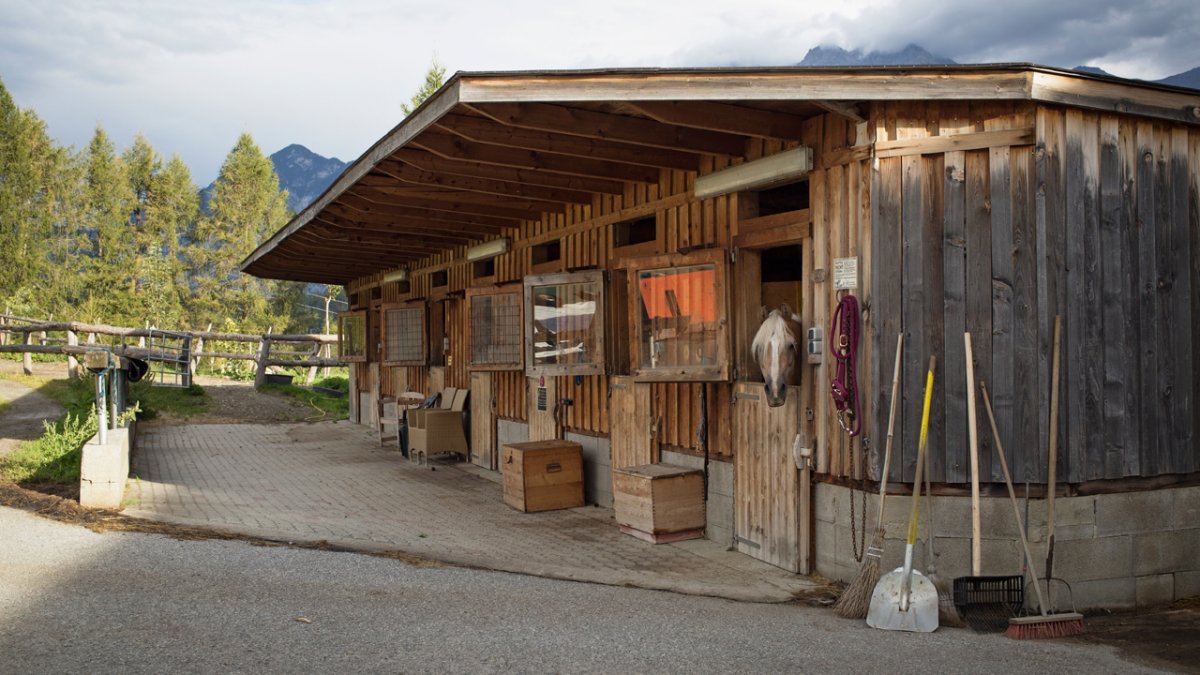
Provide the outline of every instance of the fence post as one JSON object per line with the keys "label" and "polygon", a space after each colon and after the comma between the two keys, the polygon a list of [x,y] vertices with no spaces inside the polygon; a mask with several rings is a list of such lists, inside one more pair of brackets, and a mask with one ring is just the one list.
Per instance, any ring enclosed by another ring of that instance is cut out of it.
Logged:
{"label": "fence post", "polygon": [[[80,370],[79,363],[74,353],[67,351],[67,370],[69,379],[79,379],[81,374]],[[76,332],[69,329],[66,333],[66,338],[68,347],[78,346],[78,336]]]}
{"label": "fence post", "polygon": [[[266,381],[266,362],[269,357],[271,340],[264,334],[261,342],[258,357],[256,361],[255,388],[265,385]],[[268,330],[268,334],[272,333],[273,328]]]}
{"label": "fence post", "polygon": [[9,322],[8,317],[0,315],[0,346],[7,345],[9,337],[6,329]]}
{"label": "fence post", "polygon": [[[31,352],[25,351],[22,358],[23,371],[25,375],[30,376],[33,374],[32,361],[32,356]],[[32,345],[33,341],[33,332],[29,331],[24,333],[24,345]]]}

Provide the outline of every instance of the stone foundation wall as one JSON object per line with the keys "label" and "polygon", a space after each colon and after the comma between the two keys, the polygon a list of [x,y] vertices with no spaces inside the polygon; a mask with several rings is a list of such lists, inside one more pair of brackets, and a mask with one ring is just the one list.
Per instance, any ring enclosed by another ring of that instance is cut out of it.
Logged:
{"label": "stone foundation wall", "polygon": [[[1071,584],[1077,609],[1146,607],[1200,594],[1200,487],[1183,487],[1131,493],[1055,499],[1055,575]],[[816,569],[821,575],[844,581],[851,580],[860,567],[853,554],[849,499],[854,499],[857,535],[861,536],[861,492],[819,483],[814,490]],[[923,497],[914,559],[918,570],[928,570],[926,505],[932,505],[935,559],[939,575],[947,578],[970,575],[970,497],[939,496],[928,500]],[[1020,574],[1023,555],[1009,498],[988,497],[981,501],[982,575]],[[888,497],[884,518],[886,533],[882,569],[890,570],[902,564],[911,496]],[[1039,575],[1044,573],[1047,536],[1045,500],[1028,500],[1028,537]],[[867,496],[867,544],[871,542],[878,505],[878,494]],[[1024,518],[1027,509],[1018,489],[1019,506]]]}

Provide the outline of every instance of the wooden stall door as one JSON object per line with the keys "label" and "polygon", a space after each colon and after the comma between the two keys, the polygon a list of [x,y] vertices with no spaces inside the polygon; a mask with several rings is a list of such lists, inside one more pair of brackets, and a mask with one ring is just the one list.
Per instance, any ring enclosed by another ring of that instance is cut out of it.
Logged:
{"label": "wooden stall door", "polygon": [[611,460],[613,469],[656,463],[658,458],[653,438],[651,402],[651,382],[635,382],[632,376],[611,376],[610,381],[610,428]]}
{"label": "wooden stall door", "polygon": [[[554,416],[556,400],[556,379],[552,376],[528,378],[528,399],[529,441],[550,440],[557,440],[559,436],[559,426]],[[539,402],[539,381],[544,381],[545,390],[545,401]]]}
{"label": "wooden stall door", "polygon": [[808,506],[801,501],[800,473],[795,464],[793,445],[802,404],[799,388],[790,386],[786,404],[777,408],[767,406],[762,383],[739,382],[734,385],[733,437],[735,461],[735,539],[738,551],[798,574],[807,567],[807,556],[802,544],[801,523],[808,518]]}
{"label": "wooden stall door", "polygon": [[472,463],[486,469],[495,470],[497,466],[495,447],[496,443],[496,420],[492,387],[492,377],[490,372],[471,372],[470,399],[471,430],[470,449]]}

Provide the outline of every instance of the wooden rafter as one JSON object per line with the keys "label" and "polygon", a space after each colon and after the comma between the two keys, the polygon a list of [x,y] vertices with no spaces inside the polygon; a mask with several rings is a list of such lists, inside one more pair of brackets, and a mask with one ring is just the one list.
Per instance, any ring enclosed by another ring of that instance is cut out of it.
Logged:
{"label": "wooden rafter", "polygon": [[847,101],[813,101],[814,104],[827,111],[848,119],[855,123],[861,123],[866,121],[865,114],[860,105],[856,103]]}
{"label": "wooden rafter", "polygon": [[653,148],[630,143],[607,141],[564,134],[519,128],[500,124],[489,118],[449,113],[434,125],[439,129],[472,141],[500,145],[528,150],[615,161],[659,168],[694,171],[698,169],[700,154],[659,148]]}
{"label": "wooden rafter", "polygon": [[340,196],[338,203],[358,210],[362,212],[414,218],[429,222],[438,222],[474,225],[493,228],[514,227],[524,219],[491,215],[485,215],[426,208],[406,202],[365,187],[359,187]]}
{"label": "wooden rafter", "polygon": [[380,166],[389,166],[396,161],[422,170],[436,172],[440,174],[457,175],[515,182],[523,184],[579,190],[603,194],[622,194],[624,190],[624,183],[618,180],[604,179],[566,175],[533,170],[504,167],[476,162],[447,159],[421,150],[407,148],[399,150],[388,160],[381,162]]}
{"label": "wooden rafter", "polygon": [[479,206],[492,206],[514,210],[522,210],[529,213],[555,212],[563,210],[563,202],[517,197],[506,197],[488,193],[476,192],[409,184],[381,175],[375,175],[360,182],[366,187],[376,189],[383,193],[403,200],[412,199],[450,201],[458,203],[468,203]]}
{"label": "wooden rafter", "polygon": [[660,122],[684,127],[717,131],[767,139],[800,140],[804,118],[796,115],[755,108],[712,102],[634,101],[627,104],[641,113]]}
{"label": "wooden rafter", "polygon": [[461,214],[471,214],[479,216],[502,218],[513,220],[535,220],[541,217],[541,211],[483,204],[465,200],[447,199],[429,199],[417,197],[407,197],[399,198],[395,193],[383,188],[373,187],[359,184],[354,193],[369,199],[373,198],[381,204],[390,204],[404,208],[413,208]]}
{"label": "wooden rafter", "polygon": [[491,179],[442,174],[418,169],[398,162],[388,162],[377,167],[375,172],[407,184],[428,186],[509,197],[519,197],[553,202],[572,203],[591,203],[592,193],[585,191],[532,185]]}
{"label": "wooden rafter", "polygon": [[638,144],[650,147],[678,150],[716,155],[741,156],[745,151],[745,138],[739,135],[675,126],[644,118],[598,112],[545,103],[488,103],[484,104],[472,104],[468,107],[503,124],[523,128],[554,132],[577,136]]}
{"label": "wooden rafter", "polygon": [[450,245],[464,245],[477,241],[486,234],[466,232],[445,228],[402,226],[389,226],[368,222],[349,220],[331,213],[320,215],[314,219],[315,227],[332,233],[337,232],[350,237],[362,236],[371,240],[402,242],[417,238],[423,241],[435,241]]}
{"label": "wooden rafter", "polygon": [[457,159],[517,168],[539,170],[554,173],[638,182],[653,183],[659,179],[659,172],[653,168],[609,161],[580,158],[480,143],[473,143],[452,135],[427,131],[411,142],[412,146],[419,147],[447,159]]}

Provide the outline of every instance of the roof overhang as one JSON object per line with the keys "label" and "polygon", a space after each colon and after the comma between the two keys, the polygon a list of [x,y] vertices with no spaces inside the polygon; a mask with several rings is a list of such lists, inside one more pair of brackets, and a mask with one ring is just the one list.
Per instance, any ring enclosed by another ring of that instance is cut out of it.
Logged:
{"label": "roof overhang", "polygon": [[319,197],[243,261],[240,270],[261,277],[337,284],[414,263],[442,252],[500,236],[514,236],[522,224],[608,194],[622,194],[629,183],[657,183],[661,169],[698,170],[705,157],[742,157],[751,139],[798,141],[803,120],[829,111],[861,121],[869,102],[897,100],[1030,100],[1200,124],[1200,96],[1192,90],[1023,64],[849,68],[665,69],[459,73],[362,155]]}

